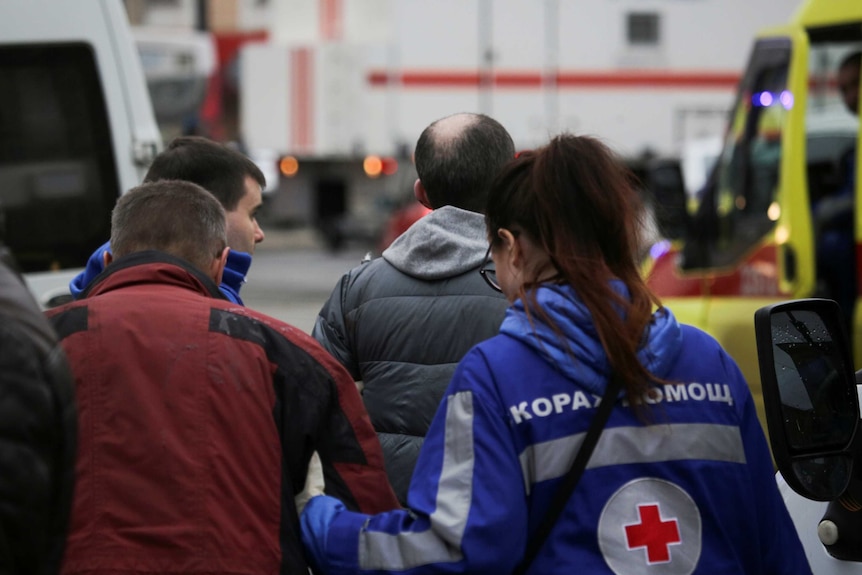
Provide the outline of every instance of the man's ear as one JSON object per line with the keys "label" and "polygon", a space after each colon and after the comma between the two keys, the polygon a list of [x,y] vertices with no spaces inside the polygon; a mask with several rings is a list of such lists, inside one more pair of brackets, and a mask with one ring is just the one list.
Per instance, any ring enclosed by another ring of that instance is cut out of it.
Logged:
{"label": "man's ear", "polygon": [[111,252],[107,250],[105,250],[102,255],[103,263],[103,268],[106,268],[113,261],[113,257]]}
{"label": "man's ear", "polygon": [[228,256],[230,251],[230,247],[225,247],[219,256],[213,259],[210,270],[210,277],[214,280],[217,285],[221,284],[224,270]]}
{"label": "man's ear", "polygon": [[428,199],[426,191],[421,181],[417,179],[414,184],[414,194],[416,199],[424,206],[429,209],[433,209]]}

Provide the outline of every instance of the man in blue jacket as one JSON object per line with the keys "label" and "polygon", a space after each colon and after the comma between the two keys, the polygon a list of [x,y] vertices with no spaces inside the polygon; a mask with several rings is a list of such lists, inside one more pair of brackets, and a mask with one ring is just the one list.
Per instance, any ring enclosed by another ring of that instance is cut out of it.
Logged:
{"label": "man in blue jacket", "polygon": [[[211,192],[219,201],[226,211],[228,244],[230,251],[219,289],[228,300],[236,304],[243,305],[239,292],[250,266],[256,244],[262,242],[265,236],[256,219],[256,214],[262,204],[262,191],[266,184],[264,175],[254,162],[238,151],[202,137],[187,136],[174,139],[166,149],[155,158],[144,179],[144,183],[162,180],[182,180],[196,183]],[[106,242],[91,255],[84,270],[70,282],[70,290],[73,298],[79,299],[94,279],[105,267],[104,260],[106,252],[110,253],[110,243]]]}

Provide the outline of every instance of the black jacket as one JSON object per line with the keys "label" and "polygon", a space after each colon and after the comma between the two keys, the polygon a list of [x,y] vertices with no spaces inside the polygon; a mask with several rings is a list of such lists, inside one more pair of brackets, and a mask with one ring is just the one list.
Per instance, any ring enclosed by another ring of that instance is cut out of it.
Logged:
{"label": "black jacket", "polygon": [[66,359],[51,327],[17,273],[13,269],[8,251],[0,246],[0,468],[0,574],[58,574],[64,550],[73,492],[77,423],[73,386]]}
{"label": "black jacket", "polygon": [[508,304],[503,295],[490,288],[478,273],[488,246],[483,215],[450,207],[443,207],[422,218],[392,244],[381,257],[354,269],[344,276],[319,314],[312,334],[363,386],[363,399],[383,449],[388,477],[401,503],[406,504],[408,488],[424,437],[458,363],[472,346],[496,334]]}

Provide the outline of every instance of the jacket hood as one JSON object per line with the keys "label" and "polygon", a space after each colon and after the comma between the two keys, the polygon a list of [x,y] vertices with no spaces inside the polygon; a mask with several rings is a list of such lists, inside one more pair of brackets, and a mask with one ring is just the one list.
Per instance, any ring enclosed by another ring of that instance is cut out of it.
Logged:
{"label": "jacket hood", "polygon": [[451,206],[444,206],[433,211],[413,224],[409,229],[400,236],[381,254],[383,258],[401,272],[423,280],[435,280],[454,276],[476,268],[481,265],[488,244],[484,219],[484,215]]}
{"label": "jacket hood", "polygon": [[[533,349],[566,376],[598,395],[603,394],[610,372],[609,362],[600,342],[589,311],[571,286],[545,284],[536,291],[537,301],[561,332],[563,338],[535,314],[531,314],[532,326],[527,318],[522,300],[517,300],[507,311],[500,331],[522,342]],[[643,344],[638,353],[639,360],[649,372],[659,378],[665,377],[678,357],[682,344],[682,329],[669,309],[663,308],[653,314],[652,320],[643,336]],[[613,287],[619,293],[627,295],[627,290],[620,281],[613,281]]]}

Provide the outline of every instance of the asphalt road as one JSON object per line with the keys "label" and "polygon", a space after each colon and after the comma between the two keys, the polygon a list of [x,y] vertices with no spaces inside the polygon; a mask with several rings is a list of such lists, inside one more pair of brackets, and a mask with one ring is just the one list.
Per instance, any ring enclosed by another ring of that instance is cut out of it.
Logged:
{"label": "asphalt road", "polygon": [[350,243],[338,253],[329,252],[312,231],[304,229],[298,230],[289,230],[266,228],[266,239],[256,249],[246,285],[241,289],[241,295],[246,306],[291,324],[309,334],[318,313],[343,274],[360,263],[370,246],[359,243]]}

